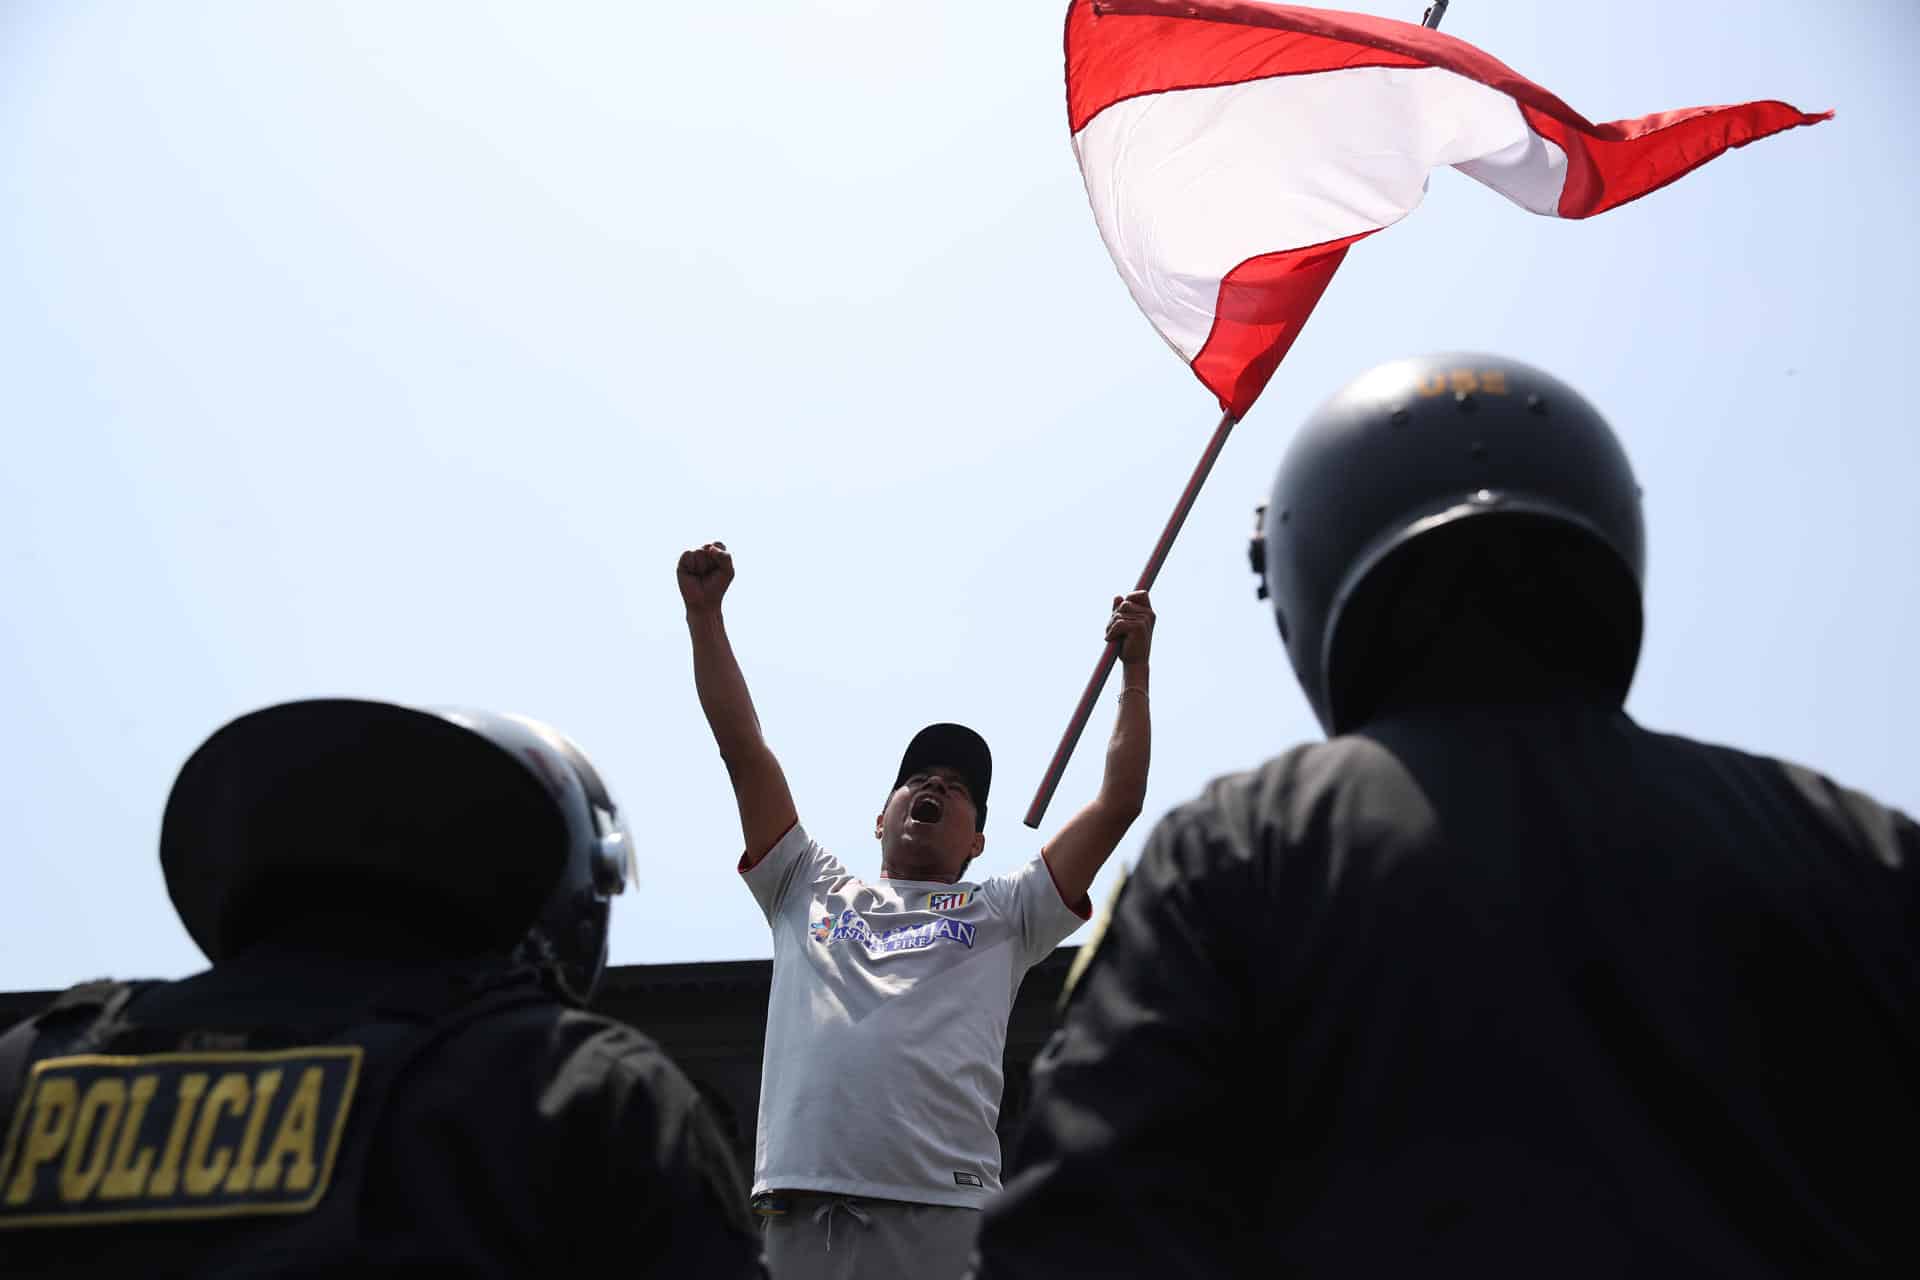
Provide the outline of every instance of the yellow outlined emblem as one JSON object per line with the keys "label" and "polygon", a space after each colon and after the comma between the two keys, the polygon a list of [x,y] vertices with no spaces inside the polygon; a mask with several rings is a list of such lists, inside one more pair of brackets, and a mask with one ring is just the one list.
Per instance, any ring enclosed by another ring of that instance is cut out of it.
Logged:
{"label": "yellow outlined emblem", "polygon": [[1436,372],[1424,377],[1416,388],[1417,394],[1428,398],[1450,393],[1464,395],[1477,393],[1504,396],[1510,394],[1504,370],[1475,370],[1461,368],[1444,373]]}
{"label": "yellow outlined emblem", "polygon": [[359,1046],[326,1046],[262,1052],[171,1053],[134,1056],[87,1055],[48,1059],[34,1064],[0,1156],[0,1228],[300,1213],[317,1206],[328,1188],[365,1053]]}

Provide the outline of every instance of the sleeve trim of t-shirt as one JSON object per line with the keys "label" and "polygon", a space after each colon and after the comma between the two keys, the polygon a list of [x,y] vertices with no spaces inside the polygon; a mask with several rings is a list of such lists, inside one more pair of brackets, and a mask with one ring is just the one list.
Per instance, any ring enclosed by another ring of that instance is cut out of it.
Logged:
{"label": "sleeve trim of t-shirt", "polygon": [[737,871],[744,876],[751,871],[779,846],[798,825],[797,819],[775,840],[757,854],[749,850],[743,852],[737,866]]}
{"label": "sleeve trim of t-shirt", "polygon": [[1040,854],[1040,858],[1059,897],[1068,910],[1084,921],[1091,919],[1093,909],[1089,894],[1083,893],[1077,903],[1068,900],[1046,856],[1047,850],[1043,847]]}

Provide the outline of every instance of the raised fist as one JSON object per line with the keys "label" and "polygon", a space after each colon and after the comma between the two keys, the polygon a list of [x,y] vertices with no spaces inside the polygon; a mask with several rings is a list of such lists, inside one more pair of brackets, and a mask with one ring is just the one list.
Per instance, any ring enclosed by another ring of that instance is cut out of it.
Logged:
{"label": "raised fist", "polygon": [[719,610],[723,597],[734,577],[732,557],[723,543],[716,541],[682,553],[677,564],[677,580],[684,603],[690,612],[710,612]]}

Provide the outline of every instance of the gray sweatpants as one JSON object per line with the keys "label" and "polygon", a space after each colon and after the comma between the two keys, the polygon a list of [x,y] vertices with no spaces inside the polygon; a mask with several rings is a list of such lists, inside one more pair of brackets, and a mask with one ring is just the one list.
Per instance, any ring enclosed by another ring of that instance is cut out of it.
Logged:
{"label": "gray sweatpants", "polygon": [[788,1212],[763,1219],[765,1254],[771,1280],[901,1280],[959,1280],[966,1270],[981,1218],[977,1209],[801,1192],[787,1193]]}

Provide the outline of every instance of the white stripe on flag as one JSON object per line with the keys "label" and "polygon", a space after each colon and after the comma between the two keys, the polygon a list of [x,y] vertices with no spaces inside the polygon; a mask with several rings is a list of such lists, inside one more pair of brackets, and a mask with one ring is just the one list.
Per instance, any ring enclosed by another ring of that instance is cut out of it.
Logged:
{"label": "white stripe on flag", "polygon": [[1443,68],[1360,67],[1142,95],[1114,103],[1095,115],[1073,139],[1096,219],[1131,294],[1165,339],[1189,362],[1198,355],[1212,330],[1221,280],[1247,258],[1350,237],[1391,225],[1419,205],[1432,167],[1452,164],[1531,211],[1555,215],[1566,171],[1565,153],[1529,129],[1515,101],[1505,94]]}

